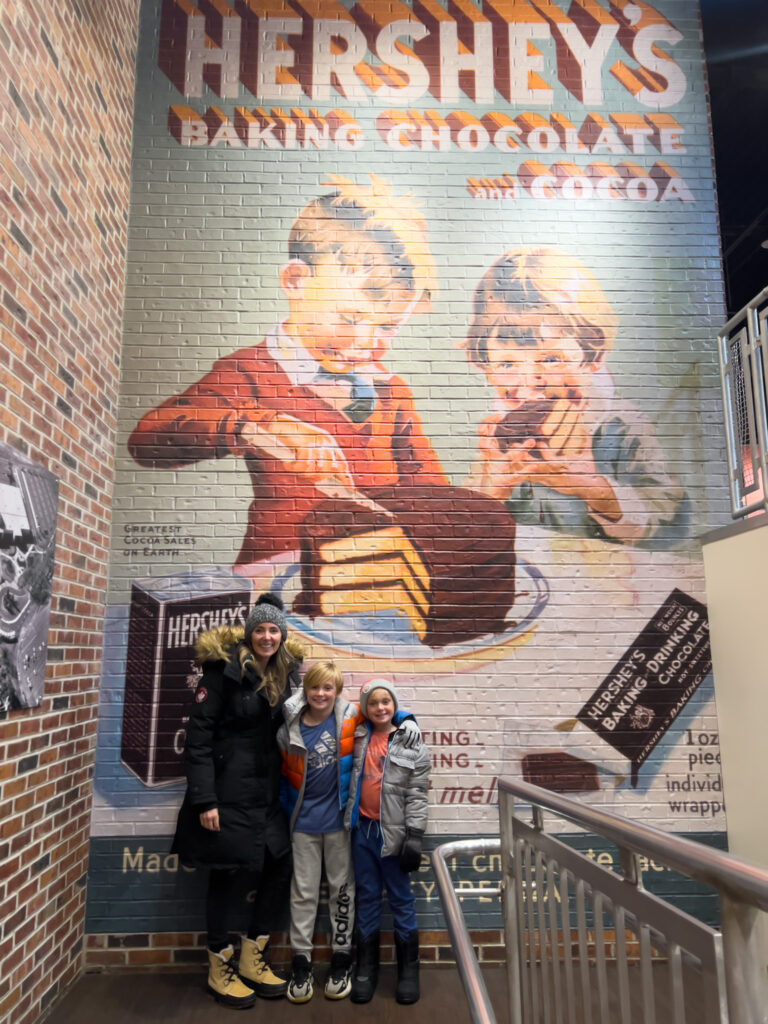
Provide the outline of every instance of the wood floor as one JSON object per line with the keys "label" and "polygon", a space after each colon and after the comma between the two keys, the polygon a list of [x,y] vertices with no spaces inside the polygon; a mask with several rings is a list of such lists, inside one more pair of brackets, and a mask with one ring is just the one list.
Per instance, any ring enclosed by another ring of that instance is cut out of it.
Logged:
{"label": "wood floor", "polygon": [[[82,976],[54,1007],[44,1024],[80,1024],[91,1021],[112,1024],[221,1024],[228,1018],[234,1024],[268,1018],[270,1024],[399,1024],[409,1017],[420,1024],[471,1024],[471,1017],[457,970],[450,966],[421,969],[421,1001],[412,1007],[399,1006],[394,999],[395,967],[383,967],[377,992],[372,1002],[363,1006],[344,1001],[325,1000],[321,986],[310,1003],[297,1007],[284,999],[268,1001],[258,1000],[253,1010],[232,1011],[219,1006],[205,991],[205,975],[202,970],[191,973],[145,973],[87,974]],[[506,993],[506,971],[493,967],[483,973],[499,1024],[509,1024]]]}
{"label": "wood floor", "polygon": [[[344,1001],[327,1001],[322,994],[323,975],[319,970],[315,997],[307,1004],[298,1007],[283,999],[268,1001],[258,1000],[252,1009],[235,1012],[219,1005],[205,992],[205,973],[202,969],[189,973],[100,973],[83,975],[53,1008],[43,1024],[81,1024],[95,1020],[102,1024],[221,1024],[228,1019],[234,1024],[268,1020],[270,1024],[402,1024],[409,1016],[414,1024],[471,1024],[471,1015],[456,967],[447,966],[421,968],[421,1000],[414,1006],[400,1006],[394,1001],[395,967],[382,967],[379,986],[372,1002],[363,1006]],[[576,979],[573,1001],[564,1000],[559,1020],[553,1010],[540,1004],[530,1021],[558,1024],[566,1020],[574,1024],[616,1024],[624,1020],[639,1024],[649,1019],[666,1024],[674,1019],[671,984],[666,964],[654,964],[654,1013],[648,1018],[644,1003],[639,970],[629,969],[629,1015],[622,1014],[614,965],[606,966],[607,1004],[601,1009],[595,964],[591,964],[585,979]],[[717,1000],[709,997],[700,975],[685,971],[685,1014],[679,1018],[689,1024],[719,1020]],[[483,975],[498,1024],[510,1024],[505,969],[497,967],[484,969]],[[535,969],[539,994],[543,979],[538,965]]]}

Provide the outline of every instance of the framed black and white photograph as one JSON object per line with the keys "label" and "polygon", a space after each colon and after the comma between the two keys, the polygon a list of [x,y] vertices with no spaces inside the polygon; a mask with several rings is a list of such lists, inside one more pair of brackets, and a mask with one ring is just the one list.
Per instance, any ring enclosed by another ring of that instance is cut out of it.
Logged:
{"label": "framed black and white photograph", "polygon": [[58,480],[53,474],[7,445],[0,443],[0,718],[17,709],[39,706],[42,701],[54,565],[58,488]]}

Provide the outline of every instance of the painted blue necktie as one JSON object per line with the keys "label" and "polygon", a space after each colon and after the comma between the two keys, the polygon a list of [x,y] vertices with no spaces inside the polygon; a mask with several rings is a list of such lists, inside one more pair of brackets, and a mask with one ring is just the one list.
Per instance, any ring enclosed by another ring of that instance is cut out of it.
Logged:
{"label": "painted blue necktie", "polygon": [[373,412],[376,404],[376,394],[373,385],[361,375],[351,372],[337,373],[321,368],[315,378],[318,383],[341,383],[347,386],[350,392],[350,403],[343,407],[344,412],[353,423],[361,423],[368,419]]}

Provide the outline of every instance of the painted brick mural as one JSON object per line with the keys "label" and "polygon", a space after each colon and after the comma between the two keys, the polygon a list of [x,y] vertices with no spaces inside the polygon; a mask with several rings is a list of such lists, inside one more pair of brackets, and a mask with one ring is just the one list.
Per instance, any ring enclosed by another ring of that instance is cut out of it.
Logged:
{"label": "painted brick mural", "polygon": [[[418,718],[431,751],[430,838],[495,833],[497,778],[520,777],[644,821],[721,844],[725,826],[699,534],[727,519],[714,336],[724,315],[698,7],[692,0],[531,2],[275,0],[144,0],[139,47],[128,277],[109,591],[93,817],[89,929],[93,934],[201,928],[199,892],[167,853],[181,796],[186,711],[198,677],[191,645],[209,627],[241,623],[255,594],[270,589],[284,600],[291,629],[316,657],[336,658],[350,698],[372,674],[389,677]],[[417,875],[421,923],[441,927],[428,871]],[[498,927],[498,906],[491,900],[472,904],[477,926]]]}
{"label": "painted brick mural", "polygon": [[0,1019],[11,1024],[32,1024],[82,970],[94,754],[96,742],[118,395],[130,175],[130,150],[138,1],[63,0],[58,3],[0,1],[0,197],[0,610]]}

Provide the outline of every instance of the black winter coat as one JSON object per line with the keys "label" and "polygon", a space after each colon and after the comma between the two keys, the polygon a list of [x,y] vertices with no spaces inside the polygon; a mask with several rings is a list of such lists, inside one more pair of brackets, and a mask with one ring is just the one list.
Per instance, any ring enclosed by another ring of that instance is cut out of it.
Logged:
{"label": "black winter coat", "polygon": [[[184,760],[187,777],[187,791],[179,814],[173,848],[184,865],[198,867],[262,869],[266,848],[275,858],[285,855],[291,846],[285,816],[279,804],[280,757],[275,738],[283,719],[282,709],[291,687],[299,682],[295,666],[286,687],[277,704],[271,708],[264,692],[257,689],[261,678],[254,669],[241,674],[238,642],[230,643],[234,632],[213,630],[199,639],[198,650],[207,647],[202,676],[197,686],[187,728]],[[203,829],[199,819],[200,812],[218,807],[220,832]]]}

